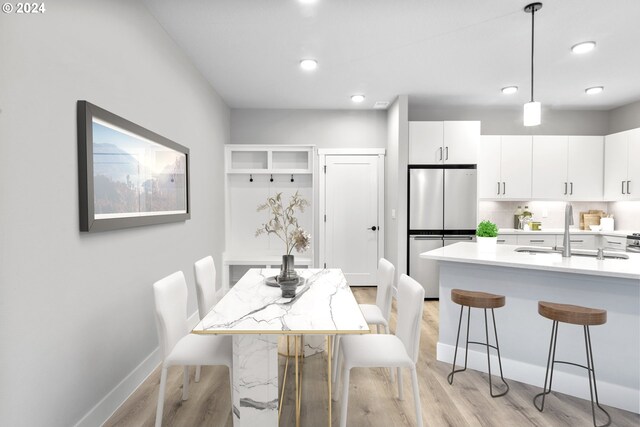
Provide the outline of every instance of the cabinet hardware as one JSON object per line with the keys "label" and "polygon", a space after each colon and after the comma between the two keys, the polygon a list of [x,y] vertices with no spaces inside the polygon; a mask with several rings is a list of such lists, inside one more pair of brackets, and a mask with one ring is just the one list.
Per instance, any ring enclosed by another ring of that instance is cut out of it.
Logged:
{"label": "cabinet hardware", "polygon": [[565,182],[564,185],[564,195],[567,195],[567,182]]}
{"label": "cabinet hardware", "polygon": [[621,242],[613,241],[608,241],[607,239],[607,243],[610,244],[619,245],[623,244]]}
{"label": "cabinet hardware", "polygon": [[542,243],[546,240],[538,239],[530,239],[530,242],[533,243]]}
{"label": "cabinet hardware", "polygon": [[625,191],[625,181],[621,181],[622,183],[622,194],[626,194]]}
{"label": "cabinet hardware", "polygon": [[581,240],[570,240],[572,244],[573,243],[582,243],[585,241]]}
{"label": "cabinet hardware", "polygon": [[499,243],[503,243],[507,241],[504,239],[498,239],[497,242]]}
{"label": "cabinet hardware", "polygon": [[502,194],[505,195],[506,195],[506,184],[505,182],[501,183],[503,184],[503,190]]}
{"label": "cabinet hardware", "polygon": [[631,194],[630,186],[631,182],[632,181],[627,181],[627,194]]}
{"label": "cabinet hardware", "polygon": [[439,147],[439,160],[442,161],[443,159],[443,148],[441,147]]}
{"label": "cabinet hardware", "polygon": [[445,147],[445,160],[448,160],[448,147],[449,146]]}
{"label": "cabinet hardware", "polygon": [[500,182],[497,182],[497,195],[500,195]]}
{"label": "cabinet hardware", "polygon": [[375,226],[371,226],[373,227],[368,228],[368,230],[371,230],[376,231],[377,229],[377,227]]}
{"label": "cabinet hardware", "polygon": [[573,193],[573,182],[570,182],[570,195],[574,194]]}

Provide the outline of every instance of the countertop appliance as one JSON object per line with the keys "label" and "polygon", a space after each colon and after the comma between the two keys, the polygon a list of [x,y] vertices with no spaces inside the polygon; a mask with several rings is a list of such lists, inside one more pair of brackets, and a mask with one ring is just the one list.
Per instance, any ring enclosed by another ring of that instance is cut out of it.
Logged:
{"label": "countertop appliance", "polygon": [[627,236],[626,245],[626,252],[640,253],[640,233],[634,233],[632,234]]}
{"label": "countertop appliance", "polygon": [[425,298],[436,300],[439,296],[439,271],[437,262],[419,258],[420,253],[462,241],[473,241],[475,237],[475,230],[477,223],[477,165],[410,165],[408,175],[408,245],[407,270],[409,275],[425,287]]}

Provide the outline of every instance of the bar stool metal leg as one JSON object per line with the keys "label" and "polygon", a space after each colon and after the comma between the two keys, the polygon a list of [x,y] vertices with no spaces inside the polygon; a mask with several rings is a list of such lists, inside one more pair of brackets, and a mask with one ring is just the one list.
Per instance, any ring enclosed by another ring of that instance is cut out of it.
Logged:
{"label": "bar stool metal leg", "polygon": [[[488,328],[487,315],[487,309],[484,308],[486,345],[487,355],[488,368],[489,380],[490,394],[492,398],[500,397],[506,395],[509,390],[509,386],[506,382],[504,378],[501,364],[501,360],[498,341],[497,334],[494,311],[495,310],[491,309],[494,331],[494,335],[496,344],[495,347],[489,344]],[[500,376],[503,383],[506,387],[506,389],[503,393],[494,394],[493,390],[492,381],[491,367],[490,356],[490,348],[495,348],[497,352],[500,372]]]}
{"label": "bar stool metal leg", "polygon": [[460,331],[464,308],[465,306],[461,305],[460,315],[455,348],[454,349],[454,358],[452,367],[452,371],[447,377],[449,384],[453,384],[453,378],[455,373],[462,372],[467,369],[468,348],[469,342],[469,336],[470,314],[470,307],[468,307],[467,313],[467,324],[466,339],[465,360],[464,369],[455,370],[458,348]]}
{"label": "bar stool metal leg", "polygon": [[[595,427],[605,427],[611,425],[611,418],[609,414],[599,403],[596,382],[595,373],[590,336],[589,326],[584,326],[584,330],[587,364],[587,368],[589,376],[589,381],[591,401],[593,423]],[[595,395],[595,405],[607,416],[607,423],[598,426],[596,422],[594,399],[594,393]]]}
{"label": "bar stool metal leg", "polygon": [[[554,321],[552,326],[552,330],[546,371],[545,374],[545,380],[543,390],[543,392],[536,395],[533,400],[534,406],[541,412],[543,411],[544,407],[545,396],[551,392],[551,388],[553,375],[553,369],[555,362],[555,355],[557,336],[558,325],[558,321]],[[547,391],[547,380],[549,376],[549,369],[551,369],[551,372],[549,384],[549,388]],[[542,399],[540,407],[537,403],[537,399],[542,395]]]}

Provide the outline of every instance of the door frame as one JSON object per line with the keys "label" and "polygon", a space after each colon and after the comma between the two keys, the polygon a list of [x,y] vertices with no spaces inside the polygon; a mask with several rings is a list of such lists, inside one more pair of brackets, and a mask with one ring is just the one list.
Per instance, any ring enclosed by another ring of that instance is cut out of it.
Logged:
{"label": "door frame", "polygon": [[384,257],[384,232],[381,227],[384,223],[384,208],[385,204],[384,191],[385,156],[387,151],[383,148],[334,148],[332,149],[318,149],[318,190],[318,209],[316,217],[319,225],[318,267],[321,268],[325,267],[326,235],[326,228],[324,219],[325,211],[325,171],[327,156],[373,156],[378,157],[378,250],[379,258]]}

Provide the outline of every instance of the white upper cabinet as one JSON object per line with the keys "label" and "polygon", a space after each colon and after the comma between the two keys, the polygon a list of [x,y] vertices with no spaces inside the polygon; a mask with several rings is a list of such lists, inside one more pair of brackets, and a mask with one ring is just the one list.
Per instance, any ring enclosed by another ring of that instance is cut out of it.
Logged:
{"label": "white upper cabinet", "polygon": [[605,139],[605,171],[604,186],[605,200],[615,201],[618,200],[640,200],[640,175],[638,163],[638,159],[640,159],[640,128],[609,135]]}
{"label": "white upper cabinet", "polygon": [[448,164],[476,164],[478,146],[480,135],[480,121],[447,121],[443,122],[413,121],[409,123],[409,164],[423,164],[427,165]]}
{"label": "white upper cabinet", "polygon": [[628,181],[627,188],[628,198],[632,200],[640,200],[640,128],[630,131],[628,153]]}
{"label": "white upper cabinet", "polygon": [[480,121],[444,121],[444,140],[443,144],[444,150],[444,164],[477,164],[478,160],[478,149],[480,138]]}
{"label": "white upper cabinet", "polygon": [[531,198],[531,173],[532,151],[532,136],[482,136],[480,144],[478,170],[478,193],[480,199],[510,199],[527,200]]}
{"label": "white upper cabinet", "polygon": [[532,163],[532,198],[537,199],[549,199],[556,200],[566,198],[569,193],[569,186],[567,177],[568,151],[568,136],[533,136]]}
{"label": "white upper cabinet", "polygon": [[487,199],[500,198],[502,193],[501,174],[501,136],[481,136],[480,146],[478,160],[478,168],[477,172],[478,180],[478,197],[481,199]]}
{"label": "white upper cabinet", "polygon": [[581,200],[585,201],[602,200],[603,190],[603,137],[597,136],[533,136],[532,186],[532,198],[542,200]]}
{"label": "white upper cabinet", "polygon": [[443,122],[437,122],[417,121],[415,122],[409,122],[409,164],[442,164],[444,159],[443,146],[444,125]]}
{"label": "white upper cabinet", "polygon": [[600,136],[568,136],[568,165],[567,180],[569,184],[569,199],[584,201],[593,201],[602,200],[603,196],[604,162],[603,163],[604,149],[604,137]]}
{"label": "white upper cabinet", "polygon": [[527,200],[531,198],[532,148],[532,136],[501,136],[502,142],[501,151],[502,155],[501,162],[501,179],[503,188],[502,197],[510,199]]}

